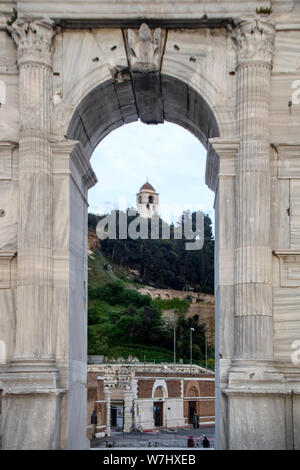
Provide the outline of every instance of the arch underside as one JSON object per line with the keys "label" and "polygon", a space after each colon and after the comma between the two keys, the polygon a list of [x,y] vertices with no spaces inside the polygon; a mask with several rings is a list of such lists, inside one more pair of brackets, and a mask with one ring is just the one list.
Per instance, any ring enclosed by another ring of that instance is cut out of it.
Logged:
{"label": "arch underside", "polygon": [[[67,138],[80,141],[88,158],[90,158],[94,150],[101,140],[113,130],[124,124],[136,121],[140,118],[141,114],[145,115],[145,110],[138,109],[137,103],[145,103],[146,111],[148,118],[148,123],[154,124],[158,123],[155,112],[151,116],[151,94],[154,90],[143,90],[143,100],[137,100],[131,79],[118,82],[110,80],[97,86],[83,99],[76,109],[70,122],[67,133]],[[158,96],[163,113],[163,120],[180,125],[195,135],[208,151],[208,159],[213,160],[217,158],[207,139],[219,136],[219,128],[213,111],[203,97],[190,86],[177,78],[162,74],[160,78],[160,88]],[[207,183],[211,189],[215,189],[211,177]]]}

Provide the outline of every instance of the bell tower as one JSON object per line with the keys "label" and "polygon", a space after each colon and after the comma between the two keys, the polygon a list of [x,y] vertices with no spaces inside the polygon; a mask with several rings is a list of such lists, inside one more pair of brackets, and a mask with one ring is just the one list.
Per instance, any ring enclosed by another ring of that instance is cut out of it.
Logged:
{"label": "bell tower", "polygon": [[137,195],[137,210],[141,217],[146,218],[150,218],[155,215],[158,216],[159,210],[159,194],[155,190],[151,184],[147,181],[140,189]]}

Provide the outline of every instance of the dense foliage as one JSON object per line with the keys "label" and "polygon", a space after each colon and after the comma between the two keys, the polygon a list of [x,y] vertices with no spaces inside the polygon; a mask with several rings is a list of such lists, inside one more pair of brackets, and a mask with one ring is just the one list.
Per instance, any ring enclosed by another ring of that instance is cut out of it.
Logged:
{"label": "dense foliage", "polygon": [[[93,254],[89,258],[88,335],[88,344],[89,354],[102,354],[110,359],[115,358],[133,356],[142,361],[173,362],[174,334],[174,325],[176,329],[176,359],[185,362],[190,361],[190,327],[194,328],[193,335],[193,361],[205,365],[205,339],[204,326],[198,324],[199,320],[197,316],[185,320],[189,305],[188,294],[186,300],[157,298],[153,300],[148,296],[142,295],[132,287],[138,284],[152,285],[157,288],[170,288],[181,290],[191,286],[197,292],[213,293],[214,275],[214,244],[210,217],[204,216],[204,247],[198,251],[186,251],[185,246],[186,239],[173,239],[174,226],[170,227],[171,239],[166,240],[162,239],[156,240],[150,239],[150,223],[148,227],[148,239],[106,239],[93,248]],[[88,222],[90,231],[94,232],[101,217],[89,213]],[[213,368],[213,348],[208,347],[208,366]],[[119,224],[119,212],[116,213],[117,235]],[[127,228],[134,217],[127,216]],[[163,223],[160,219],[160,231]],[[109,269],[112,264],[113,270]]]}
{"label": "dense foliage", "polygon": [[[194,327],[193,338],[193,360],[204,363],[205,353],[205,337],[203,325],[199,325],[197,316],[186,320],[184,317],[189,305],[187,301],[177,299],[167,300],[157,299],[153,300],[148,296],[142,295],[136,290],[126,288],[120,281],[107,283],[103,286],[96,288],[89,287],[88,334],[89,354],[102,354],[111,358],[134,356],[140,360],[153,361],[173,361],[173,344],[174,325],[169,325],[162,319],[162,312],[172,308],[176,318],[175,322],[177,339],[176,346],[177,359],[182,359],[188,362],[190,357],[190,328]],[[208,350],[211,356],[212,351]]]}
{"label": "dense foliage", "polygon": [[[213,294],[214,290],[214,241],[212,231],[212,222],[208,215],[204,215],[204,245],[201,250],[187,251],[185,248],[186,239],[153,240],[149,239],[106,239],[101,241],[101,250],[106,257],[114,264],[135,269],[140,274],[135,281],[158,288],[170,288],[180,290],[184,288],[188,285],[198,292]],[[88,221],[90,230],[95,230],[98,222],[102,218],[93,214],[89,214]],[[117,235],[118,233],[119,212],[117,210]],[[170,230],[172,238],[174,231],[174,226],[171,225]],[[134,217],[127,216],[128,224],[132,221]],[[160,227],[163,222],[160,219]],[[150,233],[150,222],[149,224],[149,235]]]}

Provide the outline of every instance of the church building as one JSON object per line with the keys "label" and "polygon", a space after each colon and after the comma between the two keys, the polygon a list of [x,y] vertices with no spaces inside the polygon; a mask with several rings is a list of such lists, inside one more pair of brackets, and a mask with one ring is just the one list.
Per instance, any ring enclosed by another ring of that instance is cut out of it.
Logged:
{"label": "church building", "polygon": [[155,190],[151,184],[147,181],[140,189],[137,195],[137,210],[141,217],[146,218],[150,218],[154,216],[159,216],[159,194]]}

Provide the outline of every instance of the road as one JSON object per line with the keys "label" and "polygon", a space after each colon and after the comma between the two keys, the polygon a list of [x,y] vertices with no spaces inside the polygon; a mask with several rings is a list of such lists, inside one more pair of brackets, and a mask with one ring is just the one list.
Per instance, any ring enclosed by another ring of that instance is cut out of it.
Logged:
{"label": "road", "polygon": [[175,430],[169,429],[162,429],[151,432],[133,432],[129,433],[117,432],[112,432],[111,436],[95,440],[92,444],[92,448],[139,448],[143,449],[154,448],[164,448],[168,449],[185,448],[187,447],[188,436],[194,436],[195,448],[202,448],[202,441],[201,436],[206,435],[210,442],[211,447],[214,447],[214,440],[215,430],[214,426],[209,426],[196,429],[179,428]]}

